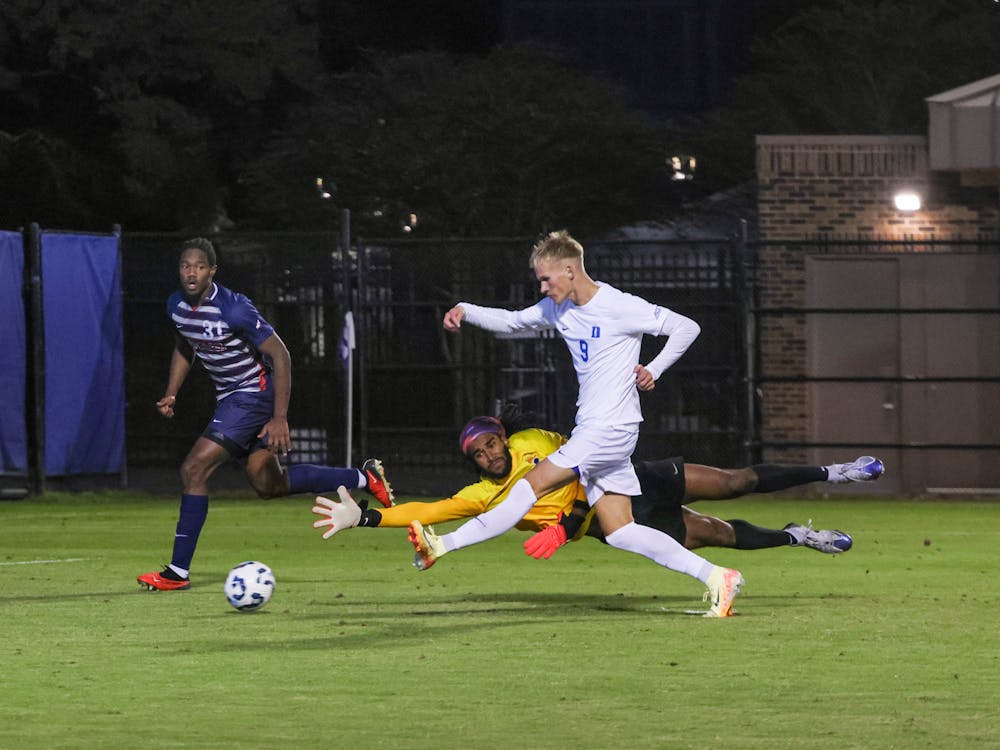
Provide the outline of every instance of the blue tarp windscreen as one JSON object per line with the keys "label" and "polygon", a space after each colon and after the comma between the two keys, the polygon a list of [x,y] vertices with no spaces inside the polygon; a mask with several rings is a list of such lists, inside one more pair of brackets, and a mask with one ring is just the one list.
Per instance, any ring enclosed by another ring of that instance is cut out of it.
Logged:
{"label": "blue tarp windscreen", "polygon": [[25,412],[26,374],[26,337],[24,303],[22,293],[24,258],[24,246],[22,233],[2,231],[0,235],[0,348],[3,352],[4,361],[0,369],[0,457],[0,474],[27,475],[27,438]]}
{"label": "blue tarp windscreen", "polygon": [[41,233],[41,254],[45,343],[45,474],[52,476],[119,473],[123,469],[125,438],[124,356],[119,248],[119,237]]}

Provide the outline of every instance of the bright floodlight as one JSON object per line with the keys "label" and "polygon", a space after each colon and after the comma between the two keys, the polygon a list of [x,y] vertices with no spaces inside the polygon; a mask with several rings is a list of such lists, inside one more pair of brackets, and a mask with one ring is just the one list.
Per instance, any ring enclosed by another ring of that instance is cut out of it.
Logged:
{"label": "bright floodlight", "polygon": [[903,191],[894,195],[894,205],[899,210],[909,212],[920,210],[922,203],[920,195],[911,191]]}

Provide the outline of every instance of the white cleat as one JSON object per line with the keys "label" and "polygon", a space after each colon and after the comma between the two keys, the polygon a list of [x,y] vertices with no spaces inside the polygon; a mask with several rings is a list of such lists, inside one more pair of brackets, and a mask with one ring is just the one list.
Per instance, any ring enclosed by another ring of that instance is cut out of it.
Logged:
{"label": "white cleat", "polygon": [[785,526],[784,530],[793,538],[793,546],[804,546],[828,554],[838,554],[850,550],[854,543],[851,536],[839,530],[815,530],[811,528],[811,519],[806,526],[792,523]]}
{"label": "white cleat", "polygon": [[732,605],[735,598],[744,584],[744,579],[738,570],[724,568],[720,566],[716,566],[711,573],[707,582],[708,590],[703,598],[708,601],[711,597],[712,606],[704,616],[710,618],[720,618],[733,616]]}
{"label": "white cleat", "polygon": [[862,456],[849,463],[835,464],[828,467],[828,481],[834,483],[861,482],[876,481],[884,472],[884,463],[878,458],[871,456]]}
{"label": "white cleat", "polygon": [[415,550],[413,565],[420,571],[426,570],[434,564],[436,560],[447,552],[441,539],[430,527],[424,527],[419,521],[415,520],[409,524],[408,537]]}

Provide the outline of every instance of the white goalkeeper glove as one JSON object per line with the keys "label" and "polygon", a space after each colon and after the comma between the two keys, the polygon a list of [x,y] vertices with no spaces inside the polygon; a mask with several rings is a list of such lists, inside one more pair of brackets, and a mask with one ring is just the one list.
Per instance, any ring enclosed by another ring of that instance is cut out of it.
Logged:
{"label": "white goalkeeper glove", "polygon": [[325,526],[329,527],[323,534],[323,539],[329,538],[341,530],[357,526],[360,521],[362,513],[361,509],[344,486],[337,487],[340,502],[318,495],[315,500],[317,504],[312,507],[312,512],[322,517],[313,523],[314,528],[321,529]]}

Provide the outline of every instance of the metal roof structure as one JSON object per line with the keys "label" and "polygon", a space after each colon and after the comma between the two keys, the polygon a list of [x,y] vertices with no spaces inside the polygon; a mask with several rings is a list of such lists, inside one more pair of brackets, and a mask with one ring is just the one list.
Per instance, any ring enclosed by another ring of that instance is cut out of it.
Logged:
{"label": "metal roof structure", "polygon": [[931,169],[951,171],[1000,169],[1000,73],[927,98],[929,110],[929,144]]}

